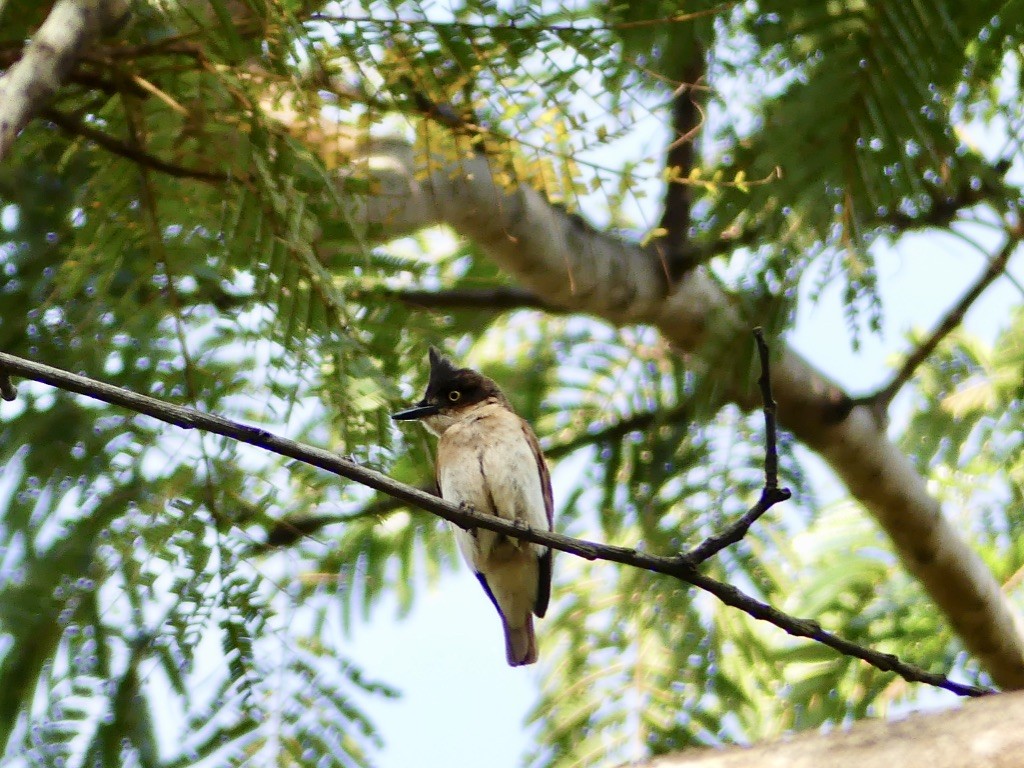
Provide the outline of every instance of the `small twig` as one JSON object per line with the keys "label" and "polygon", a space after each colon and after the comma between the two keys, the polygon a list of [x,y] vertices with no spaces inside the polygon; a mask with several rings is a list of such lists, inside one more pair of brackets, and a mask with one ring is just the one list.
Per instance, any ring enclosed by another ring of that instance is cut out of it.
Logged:
{"label": "small twig", "polygon": [[336,514],[314,515],[303,517],[281,519],[269,530],[265,541],[253,547],[252,554],[260,554],[270,550],[289,546],[301,539],[309,537],[324,527],[337,524],[349,524],[361,519],[372,517],[377,517],[380,513],[372,509],[372,504],[367,509],[350,514]]}
{"label": "small twig", "polygon": [[776,416],[777,406],[771,391],[769,350],[761,328],[757,327],[753,331],[760,361],[760,373],[758,383],[762,397],[765,426],[765,459],[764,464],[765,484],[758,502],[749,510],[720,534],[711,536],[689,552],[681,556],[692,565],[699,565],[725,548],[741,540],[753,524],[774,505],[791,497],[790,489],[778,488],[777,420]]}
{"label": "small twig", "polygon": [[134,59],[146,56],[184,56],[199,60],[205,59],[205,52],[199,44],[190,41],[196,35],[195,31],[162,38],[141,45],[127,45],[122,43],[112,44],[101,49],[102,54],[113,59]]}
{"label": "small twig", "polygon": [[1024,566],[1021,566],[1004,581],[1001,588],[1004,594],[1009,594],[1017,588],[1024,580]]}
{"label": "small twig", "polygon": [[765,486],[757,503],[738,519],[726,528],[722,533],[708,537],[696,547],[680,557],[695,565],[701,564],[725,548],[740,541],[746,534],[750,527],[774,505],[791,498],[791,492],[787,489],[769,488]]}
{"label": "small twig", "polygon": [[172,110],[187,120],[191,117],[189,111],[168,93],[161,89],[145,78],[137,74],[131,74],[128,78],[134,85],[161,101]]}
{"label": "small twig", "polygon": [[403,29],[420,26],[438,29],[451,28],[467,33],[501,31],[512,31],[524,33],[548,33],[554,35],[578,34],[591,35],[597,31],[609,31],[692,22],[701,18],[726,12],[737,4],[734,0],[714,7],[688,13],[680,13],[669,16],[612,23],[528,24],[512,20],[505,22],[436,21],[423,18],[383,18],[368,16],[355,16],[347,14],[315,13],[309,18],[313,21],[326,21],[334,23],[349,23],[373,25],[384,27],[399,27]]}
{"label": "small twig", "polygon": [[[369,518],[381,518],[406,506],[402,501],[388,495],[371,502],[361,509],[350,513],[311,515],[300,517],[288,517],[277,520],[273,526],[268,529],[266,539],[253,547],[252,554],[262,554],[272,550],[290,546],[301,539],[311,537],[325,527],[338,524],[346,524]],[[430,494],[430,489],[424,486],[419,486],[419,490]],[[414,511],[421,511],[413,507]]]}
{"label": "small twig", "polygon": [[397,300],[415,307],[441,310],[474,309],[501,311],[520,309],[540,309],[553,313],[559,313],[563,311],[545,301],[533,293],[521,288],[509,286],[501,286],[487,289],[458,289],[440,290],[410,289],[379,289],[357,294],[357,298],[375,295]]}
{"label": "small twig", "polygon": [[[762,398],[765,427],[765,461],[764,465],[765,479],[765,491],[773,491],[778,490],[777,416],[777,404],[774,399],[771,387],[770,358],[769,348],[765,340],[762,327],[755,327],[753,332],[760,362],[760,372],[758,383]],[[788,490],[784,490],[786,497],[790,496]]]}
{"label": "small twig", "polygon": [[[972,174],[972,179],[963,181],[951,195],[948,190],[937,187],[933,187],[928,194],[929,200],[918,209],[925,212],[914,217],[899,211],[880,216],[879,221],[896,227],[902,232],[932,228],[947,228],[961,212],[993,197],[1000,197],[1004,199],[1011,196],[1005,182],[1005,177],[1013,162],[1007,158],[1002,158],[989,164],[982,164],[977,175]],[[980,179],[980,185],[975,184]]]}
{"label": "small twig", "polygon": [[442,102],[436,102],[420,89],[409,78],[403,78],[409,88],[413,103],[418,111],[424,116],[456,132],[467,136],[475,140],[479,139],[482,132],[478,121],[464,116],[451,104]]}
{"label": "small twig", "polygon": [[850,656],[862,659],[880,670],[893,672],[910,681],[926,683],[965,696],[981,696],[995,692],[990,689],[955,682],[886,654],[853,643],[824,630],[815,622],[790,616],[728,585],[701,574],[684,556],[666,557],[627,548],[572,538],[550,531],[537,529],[458,505],[400,482],[331,452],[277,436],[265,430],[139,394],[82,376],[0,352],[0,370],[131,410],[186,429],[197,428],[239,441],[328,471],[412,504],[466,529],[481,528],[592,560],[605,560],[664,574],[710,592],[725,604],[738,608],[754,618],[766,621],[795,636],[810,638]]}
{"label": "small twig", "polygon": [[958,302],[945,315],[925,341],[910,353],[891,381],[872,395],[855,399],[852,403],[869,405],[883,421],[889,406],[896,395],[913,376],[918,367],[931,355],[945,337],[961,325],[966,314],[973,304],[996,279],[1004,273],[1008,262],[1024,234],[1020,232],[1008,232],[1009,239],[999,253],[992,259],[987,268],[973,285],[966,291]]}
{"label": "small twig", "polygon": [[112,153],[133,161],[144,167],[179,178],[188,178],[211,184],[222,184],[227,182],[242,183],[246,180],[229,171],[213,172],[176,165],[162,160],[104,132],[86,125],[63,113],[51,108],[40,110],[40,116],[51,122],[67,134],[84,138]]}
{"label": "small twig", "polygon": [[0,397],[6,401],[14,401],[17,397],[17,389],[10,377],[5,371],[0,371]]}
{"label": "small twig", "polygon": [[702,92],[696,88],[705,75],[705,59],[703,49],[698,45],[681,69],[672,102],[670,143],[667,152],[665,166],[668,173],[662,215],[658,226],[662,233],[654,242],[666,281],[670,286],[677,283],[698,263],[685,252],[690,241],[691,211],[693,192],[692,186],[685,182],[690,178],[696,158],[695,138],[703,123],[704,116],[699,103]]}

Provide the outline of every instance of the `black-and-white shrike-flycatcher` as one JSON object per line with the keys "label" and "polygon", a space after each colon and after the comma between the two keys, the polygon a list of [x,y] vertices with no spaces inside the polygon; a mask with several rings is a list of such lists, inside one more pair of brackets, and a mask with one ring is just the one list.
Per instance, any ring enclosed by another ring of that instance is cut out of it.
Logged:
{"label": "black-and-white shrike-flycatcher", "polygon": [[[458,368],[432,347],[429,352],[430,376],[424,398],[413,407],[392,415],[394,420],[419,420],[439,438],[436,463],[436,481],[441,496],[448,501],[472,506],[477,512],[522,522],[536,529],[552,530],[553,502],[549,473],[537,439],[530,426],[519,417],[494,381],[469,368]],[[467,530],[452,526],[460,550],[499,613],[504,629],[508,665],[515,666],[530,664],[538,659],[532,616],[544,617],[550,597],[552,553],[549,548],[481,529]]]}

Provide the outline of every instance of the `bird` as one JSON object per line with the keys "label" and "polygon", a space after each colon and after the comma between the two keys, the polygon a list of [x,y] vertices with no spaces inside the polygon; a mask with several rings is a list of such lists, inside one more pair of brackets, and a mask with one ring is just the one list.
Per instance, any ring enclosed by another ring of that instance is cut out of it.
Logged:
{"label": "bird", "polygon": [[[393,420],[417,420],[438,439],[435,476],[440,497],[458,504],[471,506],[475,511],[546,531],[553,530],[553,499],[550,476],[538,439],[528,423],[518,415],[495,381],[469,368],[459,368],[432,345],[429,350],[430,375],[424,397],[412,407],[392,415]],[[499,614],[504,632],[507,664],[514,667],[536,663],[538,657],[533,618],[545,616],[551,593],[552,551],[547,547],[483,529],[466,530],[452,525],[459,550]]]}

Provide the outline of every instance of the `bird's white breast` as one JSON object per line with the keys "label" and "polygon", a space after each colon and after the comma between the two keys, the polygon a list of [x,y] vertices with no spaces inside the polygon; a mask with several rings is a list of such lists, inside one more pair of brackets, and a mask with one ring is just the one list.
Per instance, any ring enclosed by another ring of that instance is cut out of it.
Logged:
{"label": "bird's white breast", "polygon": [[[538,460],[524,432],[521,420],[512,412],[496,404],[486,406],[444,431],[438,446],[438,482],[442,497],[453,502],[470,504],[477,511],[510,520],[518,520],[543,530],[549,529]],[[478,572],[482,569],[500,535],[482,530],[471,532],[455,529],[460,549],[468,562]],[[538,555],[544,552],[544,547],[526,544]]]}

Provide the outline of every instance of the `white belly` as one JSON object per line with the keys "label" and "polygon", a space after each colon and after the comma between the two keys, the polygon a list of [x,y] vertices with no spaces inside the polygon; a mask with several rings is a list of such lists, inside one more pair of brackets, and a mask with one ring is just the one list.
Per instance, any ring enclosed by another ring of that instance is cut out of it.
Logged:
{"label": "white belly", "polygon": [[[542,530],[549,530],[541,479],[536,458],[525,436],[509,431],[509,438],[499,441],[479,438],[472,424],[471,428],[450,430],[441,438],[447,445],[439,446],[439,465],[438,481],[442,497],[453,502],[469,504],[477,511],[512,521],[517,520]],[[506,538],[487,530],[466,531],[453,526],[462,555],[475,572],[485,571],[496,543]],[[532,552],[536,558],[547,550],[543,546],[515,542],[519,549]],[[451,456],[459,457],[457,461],[447,460]]]}

